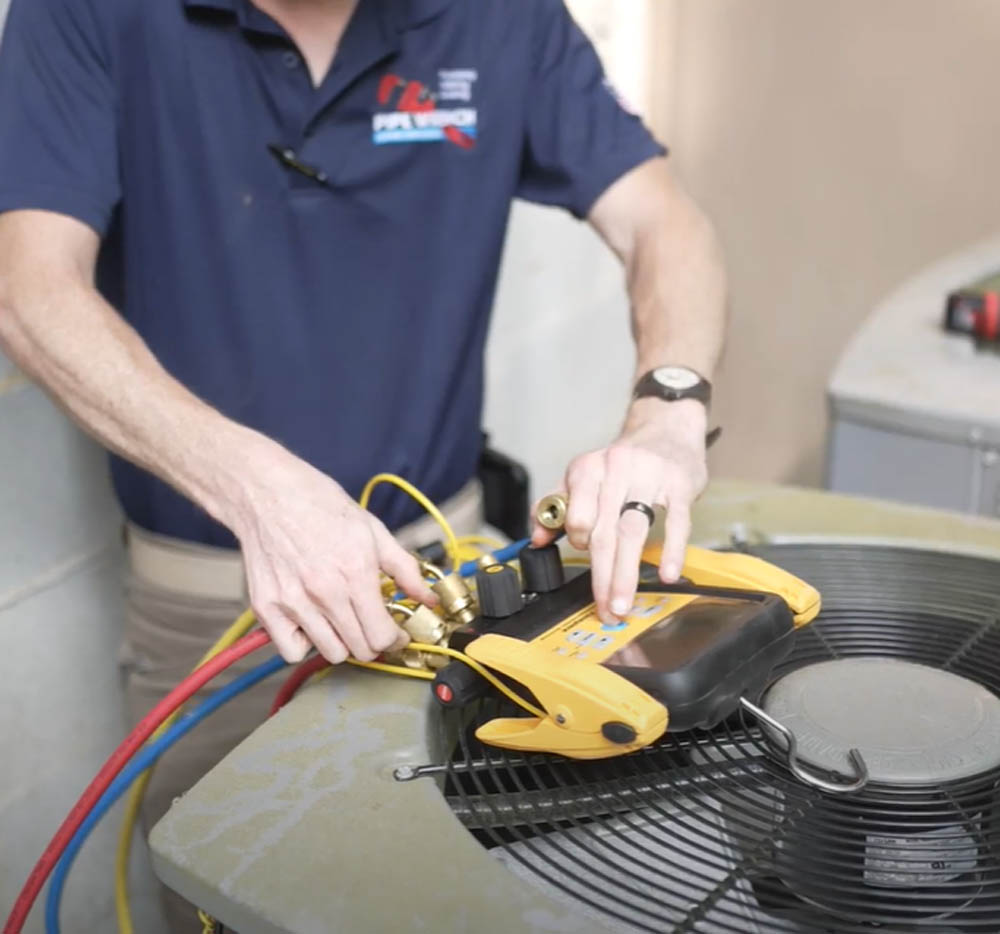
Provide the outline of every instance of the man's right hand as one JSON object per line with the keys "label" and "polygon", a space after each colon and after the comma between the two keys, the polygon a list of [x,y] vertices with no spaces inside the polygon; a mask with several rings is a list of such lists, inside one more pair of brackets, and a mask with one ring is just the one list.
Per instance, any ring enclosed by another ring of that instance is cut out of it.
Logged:
{"label": "man's right hand", "polygon": [[435,605],[436,597],[422,578],[417,559],[400,546],[379,519],[359,507],[336,482],[279,446],[265,441],[225,517],[242,547],[252,606],[283,658],[290,663],[302,660],[312,644],[330,663],[341,663],[349,656],[369,662],[385,650],[405,643],[408,637],[386,610],[380,586],[380,571],[393,578],[403,593],[427,605]]}

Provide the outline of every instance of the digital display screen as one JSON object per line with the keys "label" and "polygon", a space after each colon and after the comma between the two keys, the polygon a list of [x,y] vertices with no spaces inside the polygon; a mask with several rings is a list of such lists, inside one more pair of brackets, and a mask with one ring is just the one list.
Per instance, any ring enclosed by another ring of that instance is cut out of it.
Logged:
{"label": "digital display screen", "polygon": [[667,672],[680,669],[694,659],[733,637],[746,623],[760,612],[760,604],[753,601],[724,597],[700,597],[660,620],[604,662],[609,667],[644,668]]}

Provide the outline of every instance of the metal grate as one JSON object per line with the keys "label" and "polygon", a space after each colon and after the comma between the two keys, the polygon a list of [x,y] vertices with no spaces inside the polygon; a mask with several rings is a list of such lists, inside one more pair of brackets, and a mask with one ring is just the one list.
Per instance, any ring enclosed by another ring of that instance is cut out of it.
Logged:
{"label": "metal grate", "polygon": [[[884,932],[997,932],[1000,928],[1000,820],[996,792],[1000,771],[936,787],[869,785],[861,794],[848,797],[824,795],[799,783],[787,772],[751,717],[740,712],[713,730],[666,736],[660,744],[630,756],[597,762],[576,762],[549,756],[524,756],[480,745],[472,735],[477,724],[512,711],[493,698],[440,718],[442,748],[454,750],[444,767],[443,792],[459,820],[509,868],[626,930],[747,934]],[[792,545],[755,548],[754,553],[803,577],[821,590],[825,602],[822,616],[798,635],[795,650],[773,677],[814,662],[849,656],[887,656],[923,663],[968,677],[1000,695],[1000,562],[933,552],[865,546]]]}

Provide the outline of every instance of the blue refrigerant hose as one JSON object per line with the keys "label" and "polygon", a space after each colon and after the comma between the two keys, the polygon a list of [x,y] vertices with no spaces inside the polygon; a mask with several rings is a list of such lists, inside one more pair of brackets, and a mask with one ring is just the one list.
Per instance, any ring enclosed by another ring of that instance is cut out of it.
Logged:
{"label": "blue refrigerant hose", "polygon": [[158,739],[142,748],[111,784],[73,836],[55,869],[47,893],[45,919],[46,934],[59,934],[59,911],[65,883],[75,858],[95,826],[140,775],[187,733],[224,704],[285,666],[284,660],[279,656],[274,656],[221,688],[180,719]]}

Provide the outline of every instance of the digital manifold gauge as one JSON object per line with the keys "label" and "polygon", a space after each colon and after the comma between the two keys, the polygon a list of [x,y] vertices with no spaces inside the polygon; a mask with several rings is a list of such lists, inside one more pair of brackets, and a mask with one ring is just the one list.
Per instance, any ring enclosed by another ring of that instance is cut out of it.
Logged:
{"label": "digital manifold gauge", "polygon": [[[516,750],[552,752],[579,759],[611,757],[636,750],[656,741],[664,732],[712,727],[735,710],[743,696],[757,697],[774,666],[790,652],[795,629],[808,623],[820,612],[820,595],[814,588],[789,573],[753,556],[688,547],[680,583],[664,586],[657,577],[661,545],[649,546],[644,553],[637,598],[631,611],[621,622],[602,623],[595,612],[589,569],[564,566],[556,545],[520,552],[520,575],[513,565],[497,564],[479,570],[476,577],[480,614],[475,621],[452,632],[449,644],[496,674],[543,715],[499,717],[480,726],[475,735],[484,743]],[[494,689],[466,664],[456,660],[438,671],[431,687],[436,698],[445,707],[462,706]]]}

